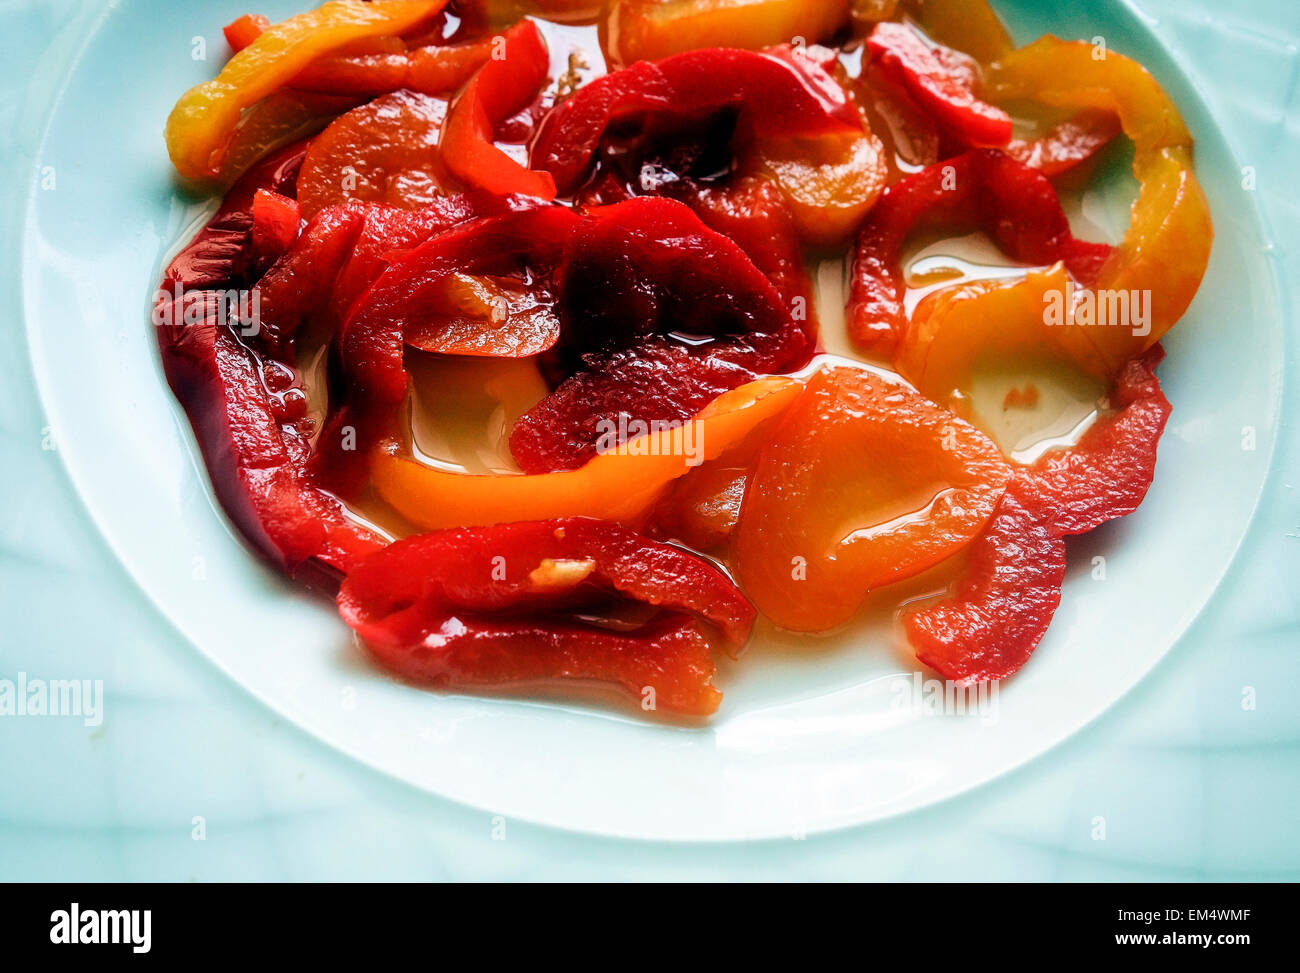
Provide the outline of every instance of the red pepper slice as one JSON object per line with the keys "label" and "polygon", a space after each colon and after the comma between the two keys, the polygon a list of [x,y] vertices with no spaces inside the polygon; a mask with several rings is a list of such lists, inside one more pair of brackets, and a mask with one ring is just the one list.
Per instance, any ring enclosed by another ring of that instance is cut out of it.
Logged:
{"label": "red pepper slice", "polygon": [[730,108],[740,110],[740,121],[752,136],[807,136],[862,131],[862,123],[840,85],[815,62],[782,47],[761,53],[728,49],[709,49],[678,54],[655,62],[642,62],[587,83],[545,117],[531,151],[531,166],[551,173],[560,192],[567,195],[578,188],[591,167],[603,133],[613,123],[637,115],[662,112],[681,118],[698,118]]}
{"label": "red pepper slice", "polygon": [[1061,260],[1077,281],[1089,286],[1114,248],[1075,239],[1052,184],[1046,176],[997,150],[979,149],[933,165],[887,188],[865,223],[856,242],[850,294],[850,331],[855,341],[868,350],[890,351],[907,325],[904,309],[905,285],[900,260],[904,243],[910,234],[923,227],[972,225],[986,229],[1012,258],[1046,265]]}
{"label": "red pepper slice", "polygon": [[308,219],[324,208],[355,199],[390,203],[410,210],[424,206],[450,193],[451,180],[437,145],[448,104],[440,99],[409,91],[398,91],[375,99],[342,115],[317,136],[308,152],[299,181],[298,198]]}
{"label": "red pepper slice", "polygon": [[967,574],[950,598],[904,615],[904,628],[919,660],[959,686],[1006,678],[1022,667],[1043,637],[1059,604],[1066,563],[1064,542],[1023,505],[1016,492],[1017,479],[1008,488],[988,525],[970,547]]}
{"label": "red pepper slice", "polygon": [[251,234],[251,244],[259,254],[275,258],[282,254],[292,245],[298,234],[301,222],[301,213],[296,200],[267,189],[258,189],[255,195],[252,208],[253,224]]}
{"label": "red pepper slice", "polygon": [[527,473],[579,468],[593,455],[602,425],[630,415],[644,422],[686,420],[719,394],[753,379],[757,373],[778,373],[798,369],[810,359],[816,341],[777,290],[734,241],[711,230],[683,204],[667,198],[640,197],[599,210],[569,242],[557,276],[560,315],[566,351],[577,356],[577,371],[515,425],[511,438],[511,453]]}
{"label": "red pepper slice", "polygon": [[453,103],[443,128],[441,144],[445,161],[452,174],[467,186],[482,188],[499,194],[516,193],[549,200],[555,198],[555,185],[550,173],[531,170],[518,163],[493,143],[494,129],[533,101],[546,80],[550,57],[544,39],[533,20],[523,20],[500,36],[500,58],[494,52]]}
{"label": "red pepper slice", "polygon": [[292,79],[290,87],[315,93],[372,96],[403,90],[429,95],[449,96],[467,82],[491,57],[494,40],[490,38],[461,44],[433,44],[415,47],[407,51],[341,55],[323,58],[310,65]]}
{"label": "red pepper slice", "polygon": [[[397,50],[381,49],[363,53],[356,51],[319,58],[293,77],[289,86],[300,91],[322,94],[365,96],[371,97],[401,90],[430,95],[447,95],[459,90],[490,57],[494,43],[492,38],[457,44],[409,42],[411,47],[396,37],[374,38],[376,48],[395,45]],[[262,15],[246,14],[224,28],[226,39],[235,52],[247,46],[271,26],[270,21]]]}
{"label": "red pepper slice", "polygon": [[910,96],[925,110],[969,145],[995,147],[1006,145],[1012,138],[1012,121],[1007,112],[976,97],[971,90],[972,78],[964,77],[944,51],[932,48],[915,30],[903,23],[885,22],[877,25],[867,40],[867,49],[871,58],[896,77]]}
{"label": "red pepper slice", "polygon": [[241,16],[227,26],[223,28],[223,33],[230,47],[237,52],[248,46],[271,26],[270,19],[262,15],[249,13]]}
{"label": "red pepper slice", "polygon": [[1072,448],[1044,453],[1020,478],[1019,492],[1023,503],[1059,536],[1085,533],[1106,522],[1136,511],[1152,484],[1159,441],[1172,409],[1153,371],[1165,355],[1162,347],[1157,345],[1122,368],[1111,395],[1113,412],[1096,420]]}
{"label": "red pepper slice", "polygon": [[355,201],[321,210],[307,225],[297,242],[258,282],[262,345],[276,355],[285,355],[302,325],[317,315],[325,315],[330,330],[340,326],[355,300],[374,283],[387,265],[387,254],[408,249],[458,224],[509,209],[517,200],[476,193],[441,198],[418,210],[407,210],[384,204]]}
{"label": "red pepper slice", "polygon": [[259,359],[242,344],[229,325],[252,329],[256,322],[231,318],[232,293],[245,289],[264,267],[253,248],[254,208],[261,193],[291,196],[306,147],[300,144],[279,151],[254,167],[233,187],[213,219],[167,267],[154,311],[165,372],[193,427],[222,506],[245,534],[267,558],[291,575],[310,564],[345,573],[356,560],[379,549],[385,541],[349,520],[338,501],[317,489],[304,470],[312,429],[304,414],[305,396],[296,386],[292,367],[269,358]]}
{"label": "red pepper slice", "polygon": [[1023,665],[1046,631],[1059,600],[1065,565],[1064,536],[1082,533],[1136,510],[1152,483],[1158,443],[1171,410],[1153,371],[1165,354],[1158,345],[1123,367],[1110,398],[1117,411],[1096,421],[1072,448],[1049,453],[1015,475],[994,517],[972,549],[966,575],[950,598],[907,614],[903,624],[919,659],[953,681],[969,683],[1008,677]]}
{"label": "red pepper slice", "polygon": [[548,396],[516,422],[509,439],[512,456],[525,473],[541,473],[577,469],[597,454],[596,445],[604,429],[617,429],[621,416],[625,422],[684,421],[718,396],[756,379],[755,371],[711,356],[693,354],[689,349],[666,338],[653,336],[641,339],[630,348],[596,357],[591,364],[568,377]]}
{"label": "red pepper slice", "polygon": [[[602,521],[574,518],[435,532],[402,540],[356,566],[342,585],[338,600],[340,613],[381,663],[410,680],[451,688],[493,686],[545,679],[588,679],[611,683],[643,702],[652,688],[656,707],[683,714],[707,715],[715,711],[722,695],[709,684],[715,669],[696,617],[718,628],[734,650],[745,643],[755,617],[753,608],[721,571],[680,549],[650,541],[625,528]],[[628,608],[653,611],[638,627],[619,629],[594,624],[589,618]]]}
{"label": "red pepper slice", "polygon": [[401,371],[401,394],[405,392],[405,373],[400,368],[401,344],[408,330],[423,331],[425,345],[437,342],[436,352],[521,357],[539,354],[553,346],[560,336],[560,323],[553,314],[505,316],[497,329],[476,332],[457,330],[456,321],[446,317],[439,301],[450,275],[457,273],[500,276],[517,275],[533,290],[548,291],[547,279],[559,261],[566,241],[581,217],[565,207],[543,206],[475,220],[440,234],[404,253],[390,254],[386,269],[352,310],[342,336],[341,357],[347,371],[366,389],[381,389],[398,376],[393,364]]}
{"label": "red pepper slice", "polygon": [[742,177],[722,185],[692,184],[679,196],[710,229],[729,238],[739,246],[762,273],[768,277],[795,318],[802,323],[809,340],[815,340],[817,329],[811,286],[793,212],[785,197],[770,179],[759,177]]}
{"label": "red pepper slice", "polygon": [[1040,137],[1026,140],[1014,139],[1006,148],[1007,154],[1028,166],[1053,177],[1069,171],[1092,158],[1121,132],[1119,119],[1114,113],[1101,111],[1084,111],[1053,127]]}

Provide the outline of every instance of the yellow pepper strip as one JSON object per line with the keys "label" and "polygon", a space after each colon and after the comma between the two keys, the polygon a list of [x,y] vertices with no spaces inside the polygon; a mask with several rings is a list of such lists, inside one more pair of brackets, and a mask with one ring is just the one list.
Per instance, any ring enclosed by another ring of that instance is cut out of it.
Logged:
{"label": "yellow pepper strip", "polygon": [[802,383],[786,377],[762,378],[719,396],[693,419],[661,432],[651,432],[598,455],[578,470],[528,475],[480,475],[435,469],[398,455],[394,443],[376,450],[372,463],[372,481],[381,496],[408,520],[424,529],[483,526],[500,523],[583,516],[634,524],[650,510],[674,480],[741,441],[752,428],[790,406],[801,391]]}
{"label": "yellow pepper strip", "polygon": [[1139,155],[1170,146],[1191,146],[1192,138],[1174,103],[1142,65],[1128,57],[1083,41],[1064,41],[1047,35],[1032,44],[1010,52],[989,66],[984,94],[998,103],[1014,100],[1030,100],[1059,108],[1108,110],[1118,115],[1125,134],[1133,141]]}
{"label": "yellow pepper strip", "polygon": [[614,0],[601,26],[602,46],[612,67],[622,67],[640,60],[656,60],[684,51],[714,47],[739,48],[757,50],[802,39],[805,44],[815,44],[827,40],[849,21],[848,0]]}
{"label": "yellow pepper strip", "polygon": [[1035,43],[1008,54],[989,68],[986,93],[995,101],[1031,100],[1062,108],[1107,110],[1117,114],[1125,133],[1135,145],[1133,172],[1141,186],[1125,237],[1103,267],[1094,288],[1101,295],[1127,291],[1135,300],[1150,296],[1150,320],[1137,328],[1111,326],[1077,329],[1075,357],[1093,374],[1114,374],[1122,364],[1153,345],[1178,321],[1193,299],[1208,263],[1214,233],[1208,203],[1192,169],[1192,137],[1178,111],[1156,80],[1136,61],[1086,42],[1068,42],[1046,36]]}
{"label": "yellow pepper strip", "polygon": [[[902,375],[932,401],[946,405],[954,393],[969,392],[974,367],[985,357],[1013,357],[1020,353],[1035,353],[1054,344],[1062,357],[1073,358],[1068,336],[1079,329],[1065,325],[1072,286],[1061,262],[1044,271],[1032,271],[1014,285],[1002,280],[979,280],[933,292],[918,304],[899,349],[895,364]],[[1060,327],[1049,326],[1048,301],[1058,301],[1063,320]]]}
{"label": "yellow pepper strip", "polygon": [[381,3],[366,3],[359,0],[332,0],[319,8],[300,14],[272,27],[230,59],[216,78],[196,86],[180,98],[168,118],[164,135],[172,162],[183,177],[200,183],[220,180],[225,157],[243,111],[282,87],[312,61],[360,39],[404,32],[441,11],[448,0],[387,0]]}

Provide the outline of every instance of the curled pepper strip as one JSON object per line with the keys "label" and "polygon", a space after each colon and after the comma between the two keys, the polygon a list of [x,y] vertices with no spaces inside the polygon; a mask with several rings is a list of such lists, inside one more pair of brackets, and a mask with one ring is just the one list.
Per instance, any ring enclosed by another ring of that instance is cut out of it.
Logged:
{"label": "curled pepper strip", "polygon": [[309,564],[330,572],[346,572],[357,560],[383,547],[384,540],[352,522],[336,499],[318,489],[306,470],[312,428],[304,413],[305,398],[292,367],[273,359],[255,357],[235,334],[231,325],[253,332],[257,321],[231,317],[230,290],[246,288],[262,271],[252,243],[258,208],[285,211],[306,147],[300,145],[288,148],[262,161],[232,188],[214,218],[167,267],[154,313],[165,372],[190,419],[221,505],[263,555],[292,576]]}
{"label": "curled pepper strip", "polygon": [[1146,495],[1154,478],[1158,443],[1172,410],[1154,373],[1165,354],[1159,344],[1125,365],[1117,378],[1109,400],[1113,411],[1097,420],[1071,449],[1047,452],[1024,472],[1017,492],[1025,506],[1035,511],[1057,536],[1080,534],[1136,510]]}
{"label": "curled pepper strip", "polygon": [[905,614],[904,627],[920,661],[938,670],[944,677],[965,684],[1009,677],[1026,662],[1046,631],[1059,601],[1065,566],[1064,537],[1085,532],[1137,509],[1153,480],[1158,442],[1171,411],[1153,371],[1164,355],[1159,345],[1123,368],[1110,398],[1115,411],[1098,419],[1072,448],[1047,453],[1031,466],[1021,468],[1010,482],[994,517],[974,545],[965,576],[949,598]]}
{"label": "curled pepper strip", "polygon": [[1107,112],[1116,116],[1135,148],[1133,170],[1141,188],[1131,210],[1130,226],[1122,242],[1099,270],[1094,283],[1098,291],[1151,293],[1150,332],[1139,336],[1124,328],[1089,329],[1083,338],[1091,345],[1092,371],[1111,376],[1127,361],[1154,345],[1184,314],[1196,292],[1207,266],[1214,234],[1208,204],[1193,171],[1191,157],[1192,137],[1176,108],[1152,76],[1138,62],[1108,50],[1099,58],[1093,45],[1047,37],[1008,54],[990,66],[987,78],[990,96],[1000,100],[1029,99],[1056,107]]}
{"label": "curled pepper strip", "polygon": [[970,146],[1005,146],[1012,138],[1012,120],[1005,110],[978,99],[972,91],[969,82],[957,76],[948,63],[911,27],[903,23],[885,22],[876,26],[867,42],[867,49],[872,59],[897,78],[915,102]]}
{"label": "curled pepper strip", "polygon": [[904,615],[904,630],[919,660],[959,686],[1006,678],[1019,669],[1042,639],[1059,604],[1066,566],[1065,543],[1020,502],[1014,480],[987,526],[971,547],[966,573],[951,597]]}
{"label": "curled pepper strip", "polygon": [[502,194],[517,193],[549,200],[555,198],[555,185],[550,173],[525,168],[492,143],[495,127],[524,108],[535,98],[546,79],[550,61],[545,41],[534,22],[526,19],[500,36],[501,57],[496,57],[496,50],[453,103],[443,128],[441,147],[448,168],[464,185]]}
{"label": "curled pepper strip", "polygon": [[666,0],[614,0],[601,23],[602,47],[611,66],[622,67],[640,60],[654,60],[696,49],[722,47],[759,50],[802,38],[811,45],[829,39],[849,22],[848,0]]}
{"label": "curled pepper strip", "polygon": [[[697,618],[719,629],[733,651],[745,643],[754,619],[753,608],[721,571],[680,549],[650,541],[618,525],[579,518],[435,532],[401,540],[353,568],[339,591],[338,611],[382,664],[412,681],[451,688],[490,686],[554,678],[587,679],[613,684],[640,701],[651,688],[658,708],[690,716],[714,713],[722,695],[709,684],[715,669]],[[651,618],[638,627],[621,630],[593,625],[582,617],[606,612],[611,605],[654,610]]]}
{"label": "curled pepper strip", "polygon": [[182,177],[199,182],[213,182],[221,176],[224,160],[243,111],[287,84],[293,76],[320,56],[358,39],[402,32],[437,14],[447,0],[389,0],[383,3],[365,3],[358,0],[332,0],[321,7],[293,17],[265,31],[228,61],[217,78],[194,87],[179,99],[168,118],[165,136],[171,160]]}
{"label": "curled pepper strip", "polygon": [[640,523],[671,483],[745,438],[754,427],[781,413],[794,399],[802,386],[790,378],[763,378],[721,395],[694,418],[679,426],[649,432],[625,442],[611,441],[606,449],[575,470],[529,475],[475,475],[438,470],[399,456],[392,447],[379,450],[372,461],[372,479],[380,495],[408,520],[424,529],[489,525],[520,519],[548,519],[561,516],[583,516],[635,525]]}
{"label": "curled pepper strip", "polygon": [[559,192],[566,195],[578,189],[592,166],[602,135],[611,124],[632,116],[656,112],[694,118],[729,108],[739,108],[747,130],[758,138],[862,134],[862,123],[837,81],[811,59],[784,48],[761,53],[728,49],[692,51],[653,62],[641,62],[588,83],[546,115],[531,151],[531,166],[551,172]]}
{"label": "curled pepper strip", "polygon": [[1047,177],[996,150],[974,150],[913,174],[886,190],[859,233],[854,256],[850,297],[850,334],[866,350],[891,351],[907,326],[904,308],[905,285],[900,260],[904,242],[913,231],[928,226],[974,225],[986,229],[1011,257],[1035,264],[1062,262],[1076,279],[1090,285],[1113,250],[1107,245],[1080,241],[1073,236],[1054,189]]}

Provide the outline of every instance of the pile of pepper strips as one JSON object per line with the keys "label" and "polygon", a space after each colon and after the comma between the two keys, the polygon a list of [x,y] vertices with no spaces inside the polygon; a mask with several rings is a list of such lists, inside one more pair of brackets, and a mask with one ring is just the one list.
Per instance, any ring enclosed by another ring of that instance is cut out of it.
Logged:
{"label": "pile of pepper strips", "polygon": [[[1175,108],[1142,66],[1115,52],[1049,37],[1017,50],[983,0],[659,0],[485,2],[335,0],[276,25],[249,14],[225,28],[234,55],[216,79],[184,94],[166,124],[167,149],[184,180],[226,193],[217,214],[167,268],[156,311],[166,374],[191,419],[222,503],[247,537],[288,575],[337,590],[339,611],[382,664],[419,683],[462,688],[565,678],[606,682],[663,711],[704,716],[719,706],[710,643],[740,651],[759,611],[793,631],[824,632],[852,619],[869,592],[963,554],[963,577],[945,597],[906,610],[901,624],[920,661],[963,683],[1008,677],[1029,658],[1059,603],[1066,538],[1136,509],[1148,488],[1169,406],[1155,377],[1160,337],[1181,317],[1201,281],[1212,237],[1208,208],[1191,169],[1191,139]],[[524,476],[478,476],[432,468],[409,456],[407,352],[536,359],[553,390],[513,426],[508,445]],[[1049,354],[1109,385],[1108,406],[1074,446],[1017,465],[959,411],[976,360],[989,352]],[[902,256],[910,238],[937,231],[984,231],[1014,260],[1047,268],[1014,281],[975,281],[938,289],[907,314]],[[1116,248],[1073,237],[1053,180],[1086,178],[1088,164],[1121,131],[1132,141],[1139,191],[1126,237]],[[819,349],[807,260],[852,246],[848,329],[861,354],[901,374],[827,366],[796,380]],[[1150,291],[1151,329],[1047,327],[1042,298],[1051,291]],[[609,73],[580,84],[580,64],[556,84],[544,36],[525,12],[556,19],[599,20]],[[305,334],[326,335],[330,357],[326,415],[312,417],[295,344]],[[390,543],[348,509],[372,490],[422,532]],[[600,430],[630,417],[664,426],[612,449],[600,448]],[[232,320],[231,294],[252,289],[258,321]],[[1008,109],[1037,117],[1037,132],[1017,138]],[[666,538],[715,554],[733,577]],[[704,449],[700,466],[684,462],[688,435]],[[861,51],[852,76],[840,50]]]}

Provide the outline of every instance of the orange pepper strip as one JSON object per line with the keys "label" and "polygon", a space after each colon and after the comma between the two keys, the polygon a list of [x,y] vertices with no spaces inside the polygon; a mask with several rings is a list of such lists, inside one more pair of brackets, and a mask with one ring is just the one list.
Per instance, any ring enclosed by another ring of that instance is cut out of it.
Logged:
{"label": "orange pepper strip", "polygon": [[995,444],[983,433],[896,379],[854,368],[826,368],[815,375],[760,452],[734,536],[737,574],[754,604],[778,626],[800,632],[827,631],[851,619],[871,589],[916,575],[959,551],[977,537],[997,505],[1011,470]]}
{"label": "orange pepper strip", "polygon": [[[968,392],[973,367],[984,355],[1012,355],[1056,346],[1062,357],[1070,357],[1070,347],[1062,339],[1071,328],[1065,326],[1071,284],[1061,262],[1045,271],[1030,271],[1023,280],[1010,285],[1004,280],[980,280],[928,294],[916,307],[894,360],[899,372],[932,401],[946,403],[954,392]],[[1063,319],[1061,328],[1049,326],[1046,312],[1050,301],[1060,301]]]}
{"label": "orange pepper strip", "polygon": [[1123,240],[1101,269],[1095,287],[1100,294],[1127,291],[1151,296],[1149,328],[1101,327],[1078,329],[1076,359],[1095,374],[1112,375],[1127,361],[1154,345],[1185,313],[1204,275],[1212,246],[1213,230],[1208,203],[1192,169],[1192,137],[1175,106],[1153,77],[1138,62],[1109,50],[1099,57],[1093,44],[1045,38],[1008,54],[989,68],[987,94],[998,101],[1031,100],[1062,108],[1114,111],[1135,148],[1133,171],[1142,188],[1131,209],[1130,226]]}
{"label": "orange pepper strip", "polygon": [[829,39],[848,22],[848,0],[614,0],[601,25],[601,44],[612,69],[641,60],[657,60],[676,53],[703,48],[722,47],[758,50],[800,39],[810,45]]}
{"label": "orange pepper strip", "polygon": [[380,495],[411,522],[425,529],[483,526],[507,522],[583,516],[634,524],[652,508],[673,481],[693,469],[692,460],[711,460],[739,441],[758,424],[786,409],[803,388],[795,379],[772,377],[757,380],[721,395],[685,425],[636,438],[594,458],[577,470],[529,475],[479,475],[438,470],[396,455],[393,445],[375,451],[371,476]]}
{"label": "orange pepper strip", "polygon": [[332,0],[321,7],[293,17],[265,31],[228,61],[218,76],[191,89],[179,99],[166,122],[165,137],[171,159],[183,178],[206,183],[219,179],[222,164],[243,111],[279,89],[315,59],[359,39],[403,32],[436,14],[445,6],[446,0],[388,0],[382,3],[367,3],[356,0]]}

